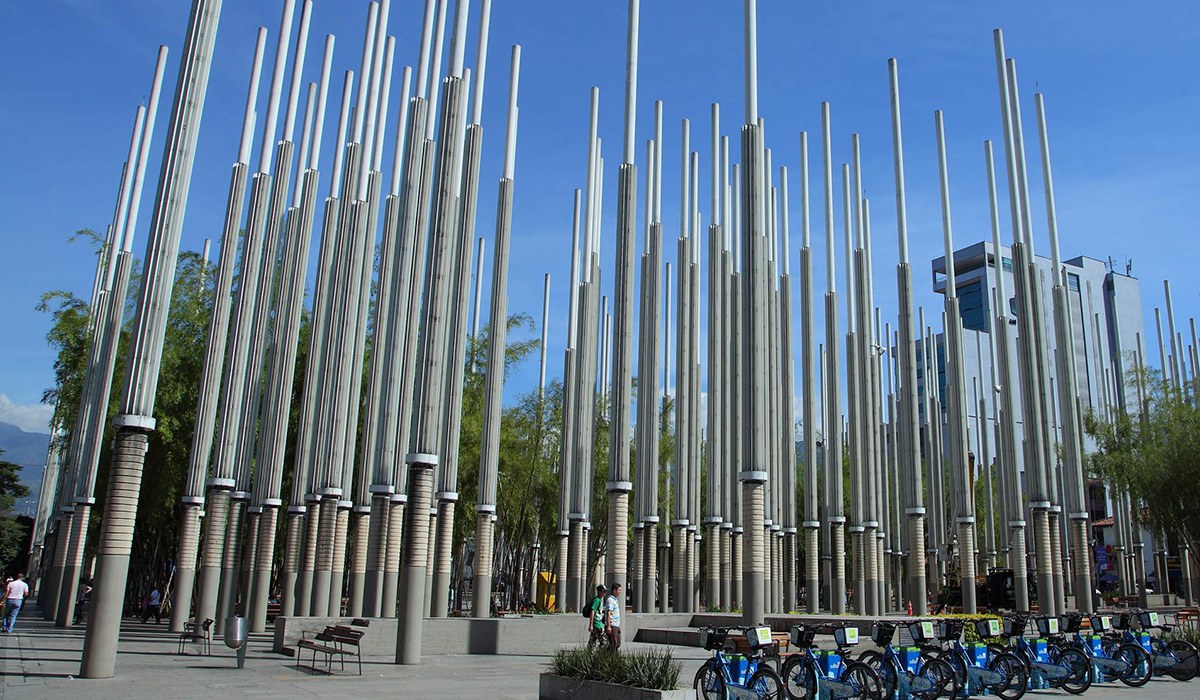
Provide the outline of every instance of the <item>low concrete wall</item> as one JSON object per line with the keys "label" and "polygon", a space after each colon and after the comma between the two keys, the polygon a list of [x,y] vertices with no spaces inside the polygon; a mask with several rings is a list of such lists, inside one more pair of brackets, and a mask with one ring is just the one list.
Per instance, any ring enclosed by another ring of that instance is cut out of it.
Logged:
{"label": "low concrete wall", "polygon": [[681,689],[669,691],[657,691],[595,681],[588,681],[544,673],[539,678],[539,700],[696,700],[697,696],[695,689]]}
{"label": "low concrete wall", "polygon": [[[587,643],[587,621],[580,614],[563,614],[492,618],[425,618],[423,625],[422,653],[426,655],[482,654],[489,655],[548,655],[562,647]],[[303,633],[309,637],[334,624],[349,624],[351,618],[279,617],[275,622],[273,649],[276,653],[286,653],[286,649],[294,648]],[[394,656],[398,621],[394,618],[370,618],[360,644],[365,656]],[[644,628],[690,627],[692,615],[688,614],[640,614],[626,613],[622,619],[625,640],[639,641],[638,632]]]}

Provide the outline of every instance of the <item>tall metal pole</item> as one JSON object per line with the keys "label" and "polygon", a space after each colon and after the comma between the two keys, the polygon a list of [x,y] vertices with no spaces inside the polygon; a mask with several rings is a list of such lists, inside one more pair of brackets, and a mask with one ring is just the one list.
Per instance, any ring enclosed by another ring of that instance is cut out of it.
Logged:
{"label": "tall metal pole", "polygon": [[825,298],[825,366],[823,387],[825,403],[824,419],[825,459],[824,499],[825,517],[829,530],[831,563],[829,601],[830,612],[843,615],[846,611],[845,528],[843,477],[839,347],[842,341],[839,329],[835,258],[836,243],[829,103],[822,102],[822,123],[823,171],[827,284]]}
{"label": "tall metal pole", "polygon": [[114,425],[117,429],[108,492],[99,540],[91,620],[85,637],[80,675],[87,678],[107,678],[113,675],[143,464],[149,435],[155,427],[153,412],[163,340],[194,156],[222,0],[194,0],[185,42],[150,231],[122,398]]}

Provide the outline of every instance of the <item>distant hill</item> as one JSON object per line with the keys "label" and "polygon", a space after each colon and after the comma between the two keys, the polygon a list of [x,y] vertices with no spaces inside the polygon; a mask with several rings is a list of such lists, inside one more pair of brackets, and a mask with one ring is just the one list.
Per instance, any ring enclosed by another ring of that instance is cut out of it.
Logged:
{"label": "distant hill", "polygon": [[0,449],[4,450],[0,458],[21,466],[21,482],[29,488],[30,494],[27,498],[18,500],[15,507],[16,512],[32,516],[35,508],[51,436],[47,433],[27,432],[12,424],[0,422]]}

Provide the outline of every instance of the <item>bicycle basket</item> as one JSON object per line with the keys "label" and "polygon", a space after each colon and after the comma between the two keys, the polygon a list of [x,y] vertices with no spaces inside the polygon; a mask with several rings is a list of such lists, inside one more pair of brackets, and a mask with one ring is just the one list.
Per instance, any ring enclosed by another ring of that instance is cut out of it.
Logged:
{"label": "bicycle basket", "polygon": [[908,628],[914,642],[918,644],[933,642],[935,636],[935,627],[933,621],[919,621],[908,624]]}
{"label": "bicycle basket", "polygon": [[954,640],[961,637],[964,625],[963,620],[959,619],[941,619],[938,623],[938,638],[943,641]]}
{"label": "bicycle basket", "polygon": [[1090,618],[1090,622],[1093,633],[1101,633],[1109,631],[1113,628],[1113,621],[1111,616],[1103,615],[1095,615]]}
{"label": "bicycle basket", "polygon": [[840,627],[833,630],[835,642],[839,647],[844,646],[852,646],[858,644],[859,640],[858,628],[852,625],[850,626]]}
{"label": "bicycle basket", "polygon": [[772,641],[771,628],[767,626],[757,626],[748,628],[746,632],[747,643],[750,649],[755,650],[771,645]]}
{"label": "bicycle basket", "polygon": [[977,620],[973,623],[979,637],[983,639],[998,637],[1001,631],[1001,621],[995,618],[987,618]]}
{"label": "bicycle basket", "polygon": [[809,648],[813,645],[816,632],[814,630],[805,628],[803,625],[797,625],[790,628],[790,641],[792,645],[798,648]]}
{"label": "bicycle basket", "polygon": [[1159,614],[1156,612],[1140,611],[1137,613],[1139,623],[1143,629],[1148,629],[1160,626]]}
{"label": "bicycle basket", "polygon": [[701,646],[706,650],[712,651],[721,649],[724,647],[728,634],[728,628],[703,627],[700,631]]}
{"label": "bicycle basket", "polygon": [[1003,633],[1005,637],[1018,637],[1023,636],[1027,625],[1027,619],[1024,617],[1005,617],[1003,620]]}
{"label": "bicycle basket", "polygon": [[1037,615],[1035,621],[1039,635],[1043,637],[1051,635],[1056,635],[1060,633],[1059,622],[1059,618],[1054,616],[1042,615]]}
{"label": "bicycle basket", "polygon": [[874,643],[879,646],[884,646],[891,643],[897,626],[896,623],[884,622],[877,622],[873,625],[871,638]]}
{"label": "bicycle basket", "polygon": [[1060,623],[1061,631],[1068,634],[1077,633],[1081,630],[1082,617],[1079,613],[1063,615],[1060,619]]}

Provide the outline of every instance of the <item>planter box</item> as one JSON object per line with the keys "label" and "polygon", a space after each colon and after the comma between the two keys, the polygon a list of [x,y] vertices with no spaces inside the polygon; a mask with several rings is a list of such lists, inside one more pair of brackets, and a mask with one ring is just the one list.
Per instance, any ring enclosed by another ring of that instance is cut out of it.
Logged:
{"label": "planter box", "polygon": [[696,693],[694,689],[680,689],[667,691],[651,690],[622,685],[560,676],[544,672],[540,675],[539,690],[539,700],[696,700]]}

